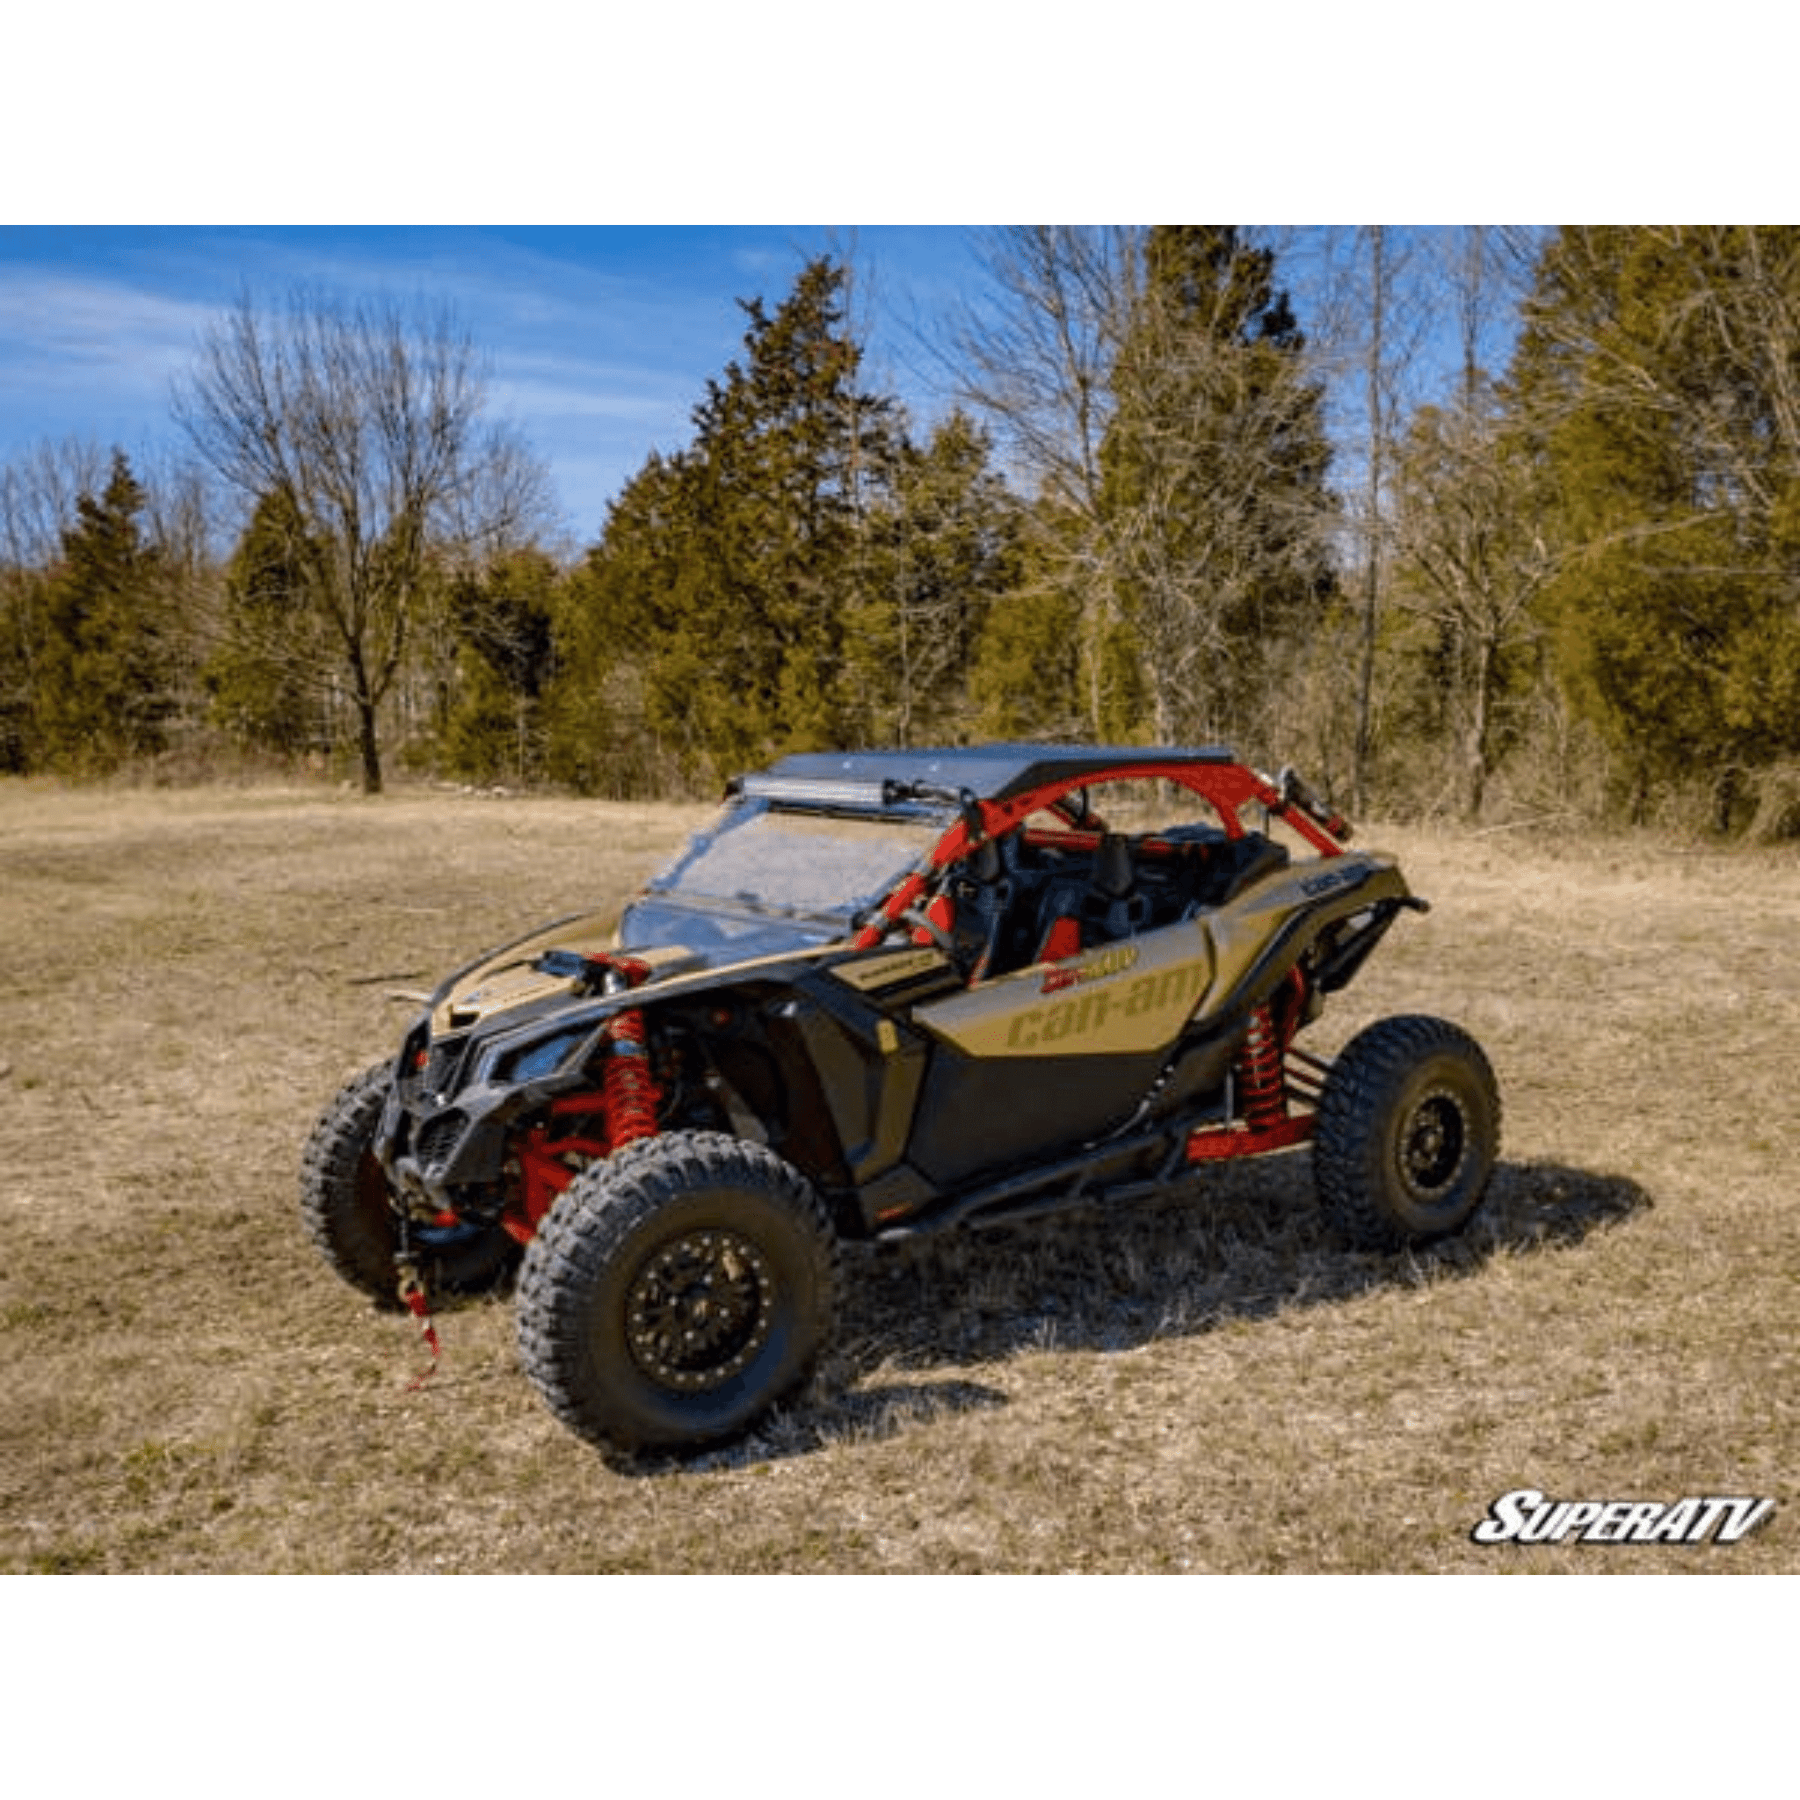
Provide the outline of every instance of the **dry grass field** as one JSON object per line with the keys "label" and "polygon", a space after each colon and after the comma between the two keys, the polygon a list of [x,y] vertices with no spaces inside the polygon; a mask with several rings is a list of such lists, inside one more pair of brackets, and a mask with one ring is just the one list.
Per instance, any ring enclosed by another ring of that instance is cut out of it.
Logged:
{"label": "dry grass field", "polygon": [[[1327,1049],[1381,1011],[1441,1010],[1489,1047],[1506,1101],[1504,1163],[1470,1235],[1428,1255],[1376,1258],[1337,1249],[1316,1220],[1305,1153],[1235,1170],[1151,1206],[853,1260],[848,1319],[825,1389],[745,1444],[686,1463],[615,1468],[556,1425],[516,1368],[509,1304],[485,1300],[441,1316],[445,1363],[432,1384],[407,1391],[424,1353],[408,1319],[371,1310],[317,1259],[295,1216],[295,1159],[317,1109],[343,1079],[393,1048],[409,1012],[393,999],[538,919],[615,900],[679,844],[697,811],[405,791],[376,801],[315,790],[102,791],[10,782],[0,794],[0,1570],[22,1572],[1792,1571],[1800,1567],[1800,1214],[1793,1191],[1800,1005],[1800,856],[1786,851],[1378,831],[1435,910],[1403,921],[1315,1037]],[[1731,1547],[1479,1547],[1468,1535],[1495,1496],[1525,1486],[1559,1498],[1775,1497],[1773,1520]]]}

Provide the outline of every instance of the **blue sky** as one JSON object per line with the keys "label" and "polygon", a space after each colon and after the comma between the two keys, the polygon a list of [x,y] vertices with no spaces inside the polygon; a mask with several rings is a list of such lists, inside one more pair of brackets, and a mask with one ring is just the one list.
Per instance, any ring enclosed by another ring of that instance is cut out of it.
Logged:
{"label": "blue sky", "polygon": [[[692,413],[712,379],[744,351],[744,298],[779,304],[808,257],[828,252],[854,268],[853,323],[865,348],[864,384],[901,400],[920,434],[946,409],[945,382],[927,341],[959,306],[974,302],[987,288],[976,228],[951,226],[296,226],[0,226],[0,467],[43,443],[70,439],[125,451],[146,472],[183,446],[172,408],[174,386],[193,369],[203,334],[243,295],[276,307],[299,285],[340,295],[450,304],[488,363],[490,412],[510,424],[551,470],[565,542],[578,547],[598,537],[610,502],[653,451],[673,452],[692,441]],[[1310,286],[1326,278],[1320,234],[1278,232],[1277,279],[1292,290],[1303,329],[1319,342]],[[1455,349],[1444,339],[1420,364],[1425,382]],[[1350,419],[1337,468],[1345,476],[1357,437]],[[1360,383],[1337,393],[1354,410]],[[1497,339],[1490,360],[1497,367],[1506,351]]]}
{"label": "blue sky", "polygon": [[599,532],[607,502],[654,449],[673,450],[690,441],[690,414],[710,378],[741,352],[746,321],[739,298],[780,302],[809,255],[851,255],[864,285],[869,382],[904,398],[923,423],[935,408],[911,321],[938,312],[976,279],[970,234],[957,228],[647,227],[0,227],[0,465],[42,441],[78,437],[146,459],[178,442],[170,407],[172,385],[192,367],[200,334],[243,292],[277,303],[298,283],[355,296],[448,299],[490,364],[490,403],[552,468],[569,531],[584,542]]}
{"label": "blue sky", "polygon": [[[214,4],[119,7],[27,9],[9,26],[6,101],[0,108],[0,222],[0,281],[0,464],[44,438],[81,437],[147,455],[174,441],[168,397],[206,325],[244,289],[278,300],[294,283],[449,298],[493,365],[492,399],[553,469],[570,533],[591,539],[611,496],[652,450],[686,443],[690,409],[742,343],[741,295],[780,299],[806,255],[852,244],[867,285],[868,378],[927,418],[934,399],[906,321],[936,314],[976,279],[966,230],[910,220],[1244,218],[1294,221],[1762,217],[1788,214],[1786,59],[1743,49],[1767,41],[1767,18],[1743,0],[1723,0],[1702,33],[1618,35],[1609,11],[1531,0],[1496,34],[1485,14],[1301,0],[1279,18],[1213,9],[1200,28],[1152,0],[1118,0],[1103,12],[927,2],[902,15],[805,0],[748,8],[701,0],[665,9],[429,8],[329,0],[259,38]],[[663,223],[837,216],[885,221],[848,232],[789,225]],[[231,226],[204,221],[446,220],[442,226]],[[515,218],[616,220],[585,227],[472,226],[454,221]]]}

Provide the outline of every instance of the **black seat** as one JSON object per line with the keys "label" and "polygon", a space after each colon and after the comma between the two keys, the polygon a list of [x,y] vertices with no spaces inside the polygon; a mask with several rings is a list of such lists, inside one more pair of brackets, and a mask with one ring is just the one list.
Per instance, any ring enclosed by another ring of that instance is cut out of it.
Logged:
{"label": "black seat", "polygon": [[1182,903],[1177,916],[1188,918],[1228,903],[1252,883],[1289,865],[1290,855],[1286,847],[1260,833],[1251,831],[1234,838],[1211,826],[1178,827],[1162,835],[1171,851],[1172,884]]}
{"label": "black seat", "polygon": [[1128,897],[1136,888],[1136,871],[1129,839],[1122,834],[1109,832],[1103,835],[1095,855],[1091,882],[1096,893],[1109,901]]}
{"label": "black seat", "polygon": [[1223,906],[1253,883],[1290,865],[1290,853],[1285,846],[1256,832],[1249,832],[1240,838],[1232,841],[1216,878],[1217,886],[1211,904]]}
{"label": "black seat", "polygon": [[1113,941],[1142,929],[1149,919],[1150,897],[1140,890],[1131,840],[1122,834],[1105,833],[1096,851],[1088,891],[1081,897],[1080,908],[1084,943]]}
{"label": "black seat", "polygon": [[987,839],[966,860],[951,883],[950,892],[954,897],[957,962],[968,971],[967,979],[973,984],[1000,972],[996,964],[1002,950],[1002,933],[1013,903],[1014,885],[999,839]]}

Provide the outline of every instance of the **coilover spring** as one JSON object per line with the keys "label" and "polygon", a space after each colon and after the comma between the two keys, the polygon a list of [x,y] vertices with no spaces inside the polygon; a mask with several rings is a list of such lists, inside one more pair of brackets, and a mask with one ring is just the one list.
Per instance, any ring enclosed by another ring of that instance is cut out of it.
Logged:
{"label": "coilover spring", "polygon": [[610,1047],[602,1084],[609,1149],[614,1152],[631,1142],[657,1134],[656,1114],[661,1097],[650,1068],[644,1019],[640,1010],[630,1009],[616,1014],[609,1028]]}
{"label": "coilover spring", "polygon": [[1253,1010],[1239,1062],[1244,1119],[1254,1128],[1265,1128],[1280,1122],[1287,1114],[1282,1048],[1270,1005],[1265,1004]]}

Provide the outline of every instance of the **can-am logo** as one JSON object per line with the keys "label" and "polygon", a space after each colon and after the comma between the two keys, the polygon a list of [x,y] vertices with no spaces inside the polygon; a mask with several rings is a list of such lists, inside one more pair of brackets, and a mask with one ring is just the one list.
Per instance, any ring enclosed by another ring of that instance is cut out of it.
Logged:
{"label": "can-am logo", "polygon": [[1691,1496],[1668,1502],[1629,1500],[1550,1500],[1538,1489],[1513,1490],[1491,1503],[1486,1517],[1472,1528],[1471,1539],[1478,1544],[1524,1543],[1734,1544],[1762,1524],[1775,1509],[1774,1499],[1736,1496]]}
{"label": "can-am logo", "polygon": [[1044,974],[1040,991],[1045,994],[1061,991],[1070,987],[1105,979],[1135,966],[1140,954],[1137,946],[1126,944],[1074,961],[1064,961],[1051,966]]}

